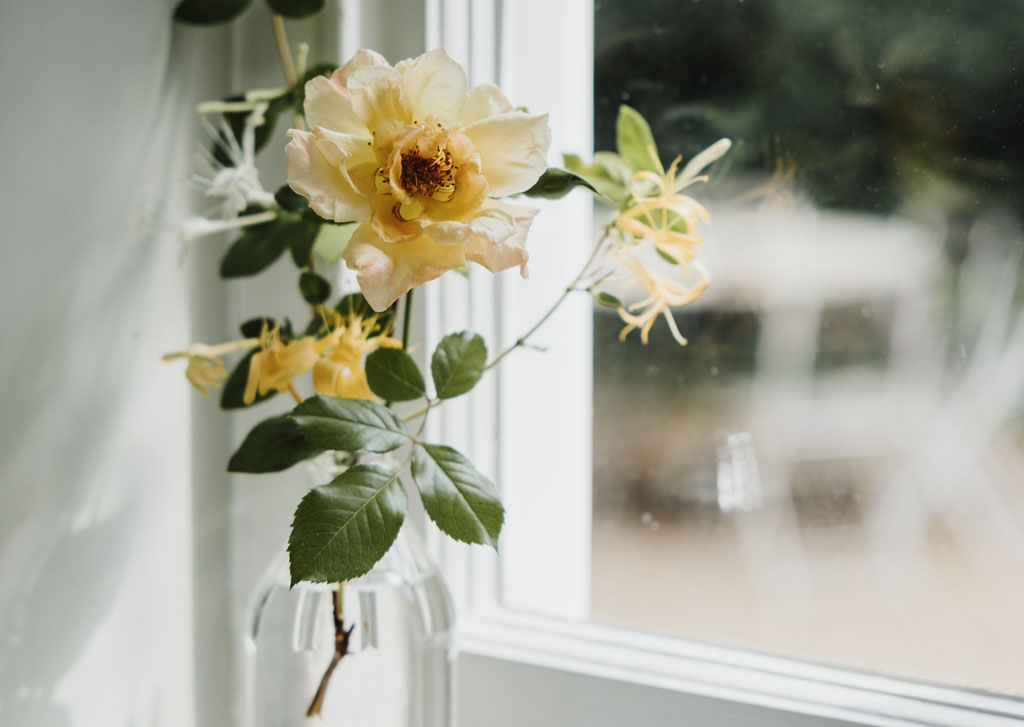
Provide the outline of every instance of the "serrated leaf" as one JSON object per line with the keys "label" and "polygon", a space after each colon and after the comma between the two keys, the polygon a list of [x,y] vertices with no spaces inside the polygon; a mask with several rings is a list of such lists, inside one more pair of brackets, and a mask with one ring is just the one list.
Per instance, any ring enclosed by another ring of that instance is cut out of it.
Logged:
{"label": "serrated leaf", "polygon": [[305,301],[311,305],[316,305],[321,304],[329,298],[331,293],[331,283],[325,278],[316,273],[309,271],[305,271],[300,276],[298,285],[300,293]]}
{"label": "serrated leaf", "polygon": [[368,572],[392,545],[405,518],[408,499],[397,473],[372,465],[355,465],[326,485],[314,488],[303,497],[295,512],[289,543],[291,585],[304,581],[337,583],[355,578]]}
{"label": "serrated leaf", "polygon": [[493,484],[485,477],[458,451],[443,445],[419,444],[413,451],[411,471],[427,513],[443,532],[459,541],[496,546],[504,518],[504,510]]}
{"label": "serrated leaf", "polygon": [[483,339],[478,335],[465,330],[464,332],[447,335],[439,344],[432,357],[431,370],[438,398],[445,399],[458,396],[471,390],[482,375],[486,364],[487,351]]}
{"label": "serrated leaf", "polygon": [[624,306],[623,302],[617,297],[612,294],[603,291],[595,294],[594,295],[595,300],[601,305],[607,307],[616,309],[625,307]]}
{"label": "serrated leaf", "polygon": [[320,454],[324,449],[309,442],[287,415],[280,415],[262,421],[253,428],[229,461],[228,472],[257,473],[276,472],[286,469],[299,462]]}
{"label": "serrated leaf", "polygon": [[266,0],[272,12],[279,14],[287,18],[294,19],[304,19],[321,11],[325,4],[325,0]]}
{"label": "serrated leaf", "polygon": [[243,398],[249,375],[249,370],[252,357],[257,353],[257,349],[249,352],[240,360],[231,373],[223,387],[220,403],[221,408],[230,410],[251,406],[271,398],[277,394],[277,390],[271,390],[263,395],[257,393],[252,404],[246,404]]}
{"label": "serrated leaf", "polygon": [[319,230],[312,247],[312,253],[327,262],[332,263],[340,259],[348,245],[355,230],[361,223],[355,222],[338,224],[327,222],[319,226]]}
{"label": "serrated leaf", "polygon": [[179,22],[196,25],[211,25],[230,21],[247,8],[252,0],[181,0],[175,8],[173,19]]}
{"label": "serrated leaf", "polygon": [[354,451],[361,450],[376,452],[385,452],[393,450],[409,442],[410,438],[401,420],[394,412],[375,402],[315,395],[295,407],[289,417],[308,441],[325,449]]}
{"label": "serrated leaf", "polygon": [[365,369],[368,384],[373,393],[387,401],[400,402],[418,399],[426,396],[425,382],[417,364],[408,353],[400,349],[380,348],[369,355],[366,360]]}
{"label": "serrated leaf", "polygon": [[657,150],[651,130],[648,124],[641,114],[634,109],[626,105],[621,105],[619,111],[616,124],[617,148],[620,156],[631,167],[634,172],[647,171],[657,172],[660,165],[657,156]]}
{"label": "serrated leaf", "polygon": [[552,167],[547,169],[530,189],[526,190],[523,194],[529,197],[556,199],[562,198],[575,188],[580,187],[587,189],[596,195],[601,195],[596,187],[579,174],[569,171]]}

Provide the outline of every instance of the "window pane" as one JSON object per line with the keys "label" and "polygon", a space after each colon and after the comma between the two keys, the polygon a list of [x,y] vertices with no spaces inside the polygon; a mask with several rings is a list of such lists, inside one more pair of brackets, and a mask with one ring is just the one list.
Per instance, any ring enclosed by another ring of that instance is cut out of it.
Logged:
{"label": "window pane", "polygon": [[1020,284],[1024,169],[1023,68],[1019,2],[874,0],[822,3],[815,0],[602,0],[595,4],[595,146],[615,149],[614,118],[624,102],[649,119],[665,165],[678,153],[685,159],[725,135],[736,145],[694,192],[713,217],[698,251],[714,280],[698,303],[676,312],[674,320],[690,345],[679,347],[661,320],[644,346],[635,332],[619,343],[622,322],[614,310],[594,308],[594,446],[593,615],[598,620],[734,646],[922,680],[1011,692],[1020,690],[1024,600],[1024,322]]}

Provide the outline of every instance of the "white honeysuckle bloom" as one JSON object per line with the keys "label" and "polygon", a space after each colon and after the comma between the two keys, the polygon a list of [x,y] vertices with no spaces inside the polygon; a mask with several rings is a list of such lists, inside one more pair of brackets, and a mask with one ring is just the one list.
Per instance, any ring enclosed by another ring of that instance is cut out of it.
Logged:
{"label": "white honeysuckle bloom", "polygon": [[220,145],[230,162],[230,166],[222,165],[205,146],[201,146],[196,162],[199,169],[189,180],[203,192],[206,197],[219,198],[221,202],[218,214],[221,219],[234,218],[251,204],[267,205],[274,203],[273,195],[261,186],[255,162],[255,131],[263,122],[268,104],[260,102],[246,118],[241,140],[236,138],[229,124],[222,119],[218,129],[204,119],[203,123],[208,133]]}
{"label": "white honeysuckle bloom", "polygon": [[484,84],[469,90],[465,71],[441,48],[391,66],[377,53],[363,49],[329,77],[318,76],[306,84],[305,114],[312,131],[291,130],[286,155],[288,184],[322,217],[338,222],[361,221],[343,254],[347,265],[355,270],[365,298],[376,311],[383,310],[405,292],[450,270],[475,262],[494,272],[519,265],[525,276],[525,237],[536,211],[493,199],[527,191],[547,168],[546,158],[550,139],[546,115],[531,115],[516,110],[495,85]]}

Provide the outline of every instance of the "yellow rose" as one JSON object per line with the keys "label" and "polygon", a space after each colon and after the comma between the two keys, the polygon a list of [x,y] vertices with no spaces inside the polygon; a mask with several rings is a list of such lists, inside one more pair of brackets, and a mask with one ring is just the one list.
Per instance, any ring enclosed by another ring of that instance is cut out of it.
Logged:
{"label": "yellow rose", "polygon": [[545,170],[550,135],[546,115],[531,115],[515,110],[496,86],[486,83],[469,90],[465,71],[440,48],[391,67],[381,55],[364,49],[329,77],[315,77],[306,86],[305,114],[312,131],[292,130],[286,152],[286,175],[291,188],[308,199],[311,208],[323,217],[339,222],[360,221],[343,255],[347,265],[356,270],[363,294],[374,309],[381,312],[406,291],[472,261],[495,272],[519,265],[525,274],[525,236],[536,211],[493,199],[529,190]]}

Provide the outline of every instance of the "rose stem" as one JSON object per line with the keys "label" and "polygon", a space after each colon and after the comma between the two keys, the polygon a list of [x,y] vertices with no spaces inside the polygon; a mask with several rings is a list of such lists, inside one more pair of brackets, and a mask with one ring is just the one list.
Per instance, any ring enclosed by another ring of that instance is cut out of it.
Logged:
{"label": "rose stem", "polygon": [[[286,81],[289,86],[294,86],[298,81],[288,41],[283,17],[279,14],[273,13],[272,18],[275,38],[279,53],[282,66]],[[296,126],[305,128],[304,120],[297,110],[294,114]]]}
{"label": "rose stem", "polygon": [[409,338],[414,296],[414,289],[410,289],[405,295],[403,311],[402,341],[402,349],[407,351]]}
{"label": "rose stem", "polygon": [[342,607],[342,595],[343,583],[339,583],[333,599],[334,610],[333,617],[335,629],[335,650],[331,661],[321,680],[313,699],[307,711],[307,716],[311,717],[320,714],[323,704],[328,683],[337,665],[348,652],[348,646],[354,624],[347,629],[344,629]]}

